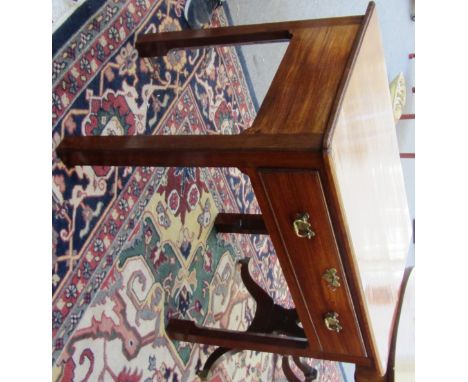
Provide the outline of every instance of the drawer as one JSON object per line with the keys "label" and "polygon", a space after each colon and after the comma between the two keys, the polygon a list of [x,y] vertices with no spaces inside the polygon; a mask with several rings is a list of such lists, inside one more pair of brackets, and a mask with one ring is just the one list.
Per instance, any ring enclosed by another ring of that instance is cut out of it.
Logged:
{"label": "drawer", "polygon": [[[340,258],[318,171],[292,170],[262,170],[259,174],[282,246],[283,253],[285,253],[298,284],[304,302],[307,306],[323,352],[330,354],[356,356],[365,356],[366,354],[345,275]],[[310,237],[298,237],[307,234],[305,219],[298,216],[305,213],[309,215],[308,221],[313,232]],[[334,318],[338,318],[340,329],[334,326]],[[298,232],[294,228],[295,219]]]}

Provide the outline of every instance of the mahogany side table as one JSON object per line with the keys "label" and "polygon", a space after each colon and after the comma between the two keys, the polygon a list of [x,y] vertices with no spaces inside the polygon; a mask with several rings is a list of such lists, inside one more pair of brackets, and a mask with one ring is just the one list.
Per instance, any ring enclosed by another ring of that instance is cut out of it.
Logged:
{"label": "mahogany side table", "polygon": [[165,55],[170,49],[277,41],[290,41],[287,50],[252,127],[238,136],[149,136],[65,137],[57,149],[57,154],[67,166],[90,165],[237,167],[249,176],[262,212],[262,216],[219,216],[218,224],[245,232],[258,229],[270,235],[293,299],[304,336],[251,332],[240,333],[198,327],[190,322],[177,320],[169,323],[167,330],[176,339],[228,347],[356,363],[356,381],[384,381],[390,346],[390,339],[410,242],[411,228],[398,149],[381,38],[374,3],[370,2],[365,16],[357,16],[142,35],[135,43],[141,57]]}

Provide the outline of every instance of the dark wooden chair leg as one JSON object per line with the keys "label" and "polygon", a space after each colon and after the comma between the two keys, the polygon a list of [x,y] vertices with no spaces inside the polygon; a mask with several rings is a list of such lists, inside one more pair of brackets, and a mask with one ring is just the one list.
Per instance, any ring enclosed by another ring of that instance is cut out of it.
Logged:
{"label": "dark wooden chair leg", "polygon": [[197,374],[202,381],[208,379],[209,374],[211,370],[220,360],[222,356],[228,353],[231,355],[233,355],[242,350],[238,349],[233,349],[222,347],[218,347],[208,358],[205,363],[202,369],[197,372]]}
{"label": "dark wooden chair leg", "polygon": [[[293,357],[294,362],[302,372],[304,375],[304,382],[311,382],[316,380],[318,376],[318,373],[316,369],[311,367],[300,359],[299,357]],[[282,361],[282,368],[288,382],[302,382],[293,372],[290,366],[289,361],[289,356],[283,356]]]}
{"label": "dark wooden chair leg", "polygon": [[248,265],[251,259],[249,258],[244,258],[237,261],[241,266],[241,278],[244,285],[256,302],[257,306],[257,312],[261,311],[270,310],[274,303],[273,299],[253,280],[248,269]]}
{"label": "dark wooden chair leg", "polygon": [[248,264],[251,258],[245,258],[238,261],[241,265],[241,277],[246,288],[255,300],[257,304],[257,308],[252,322],[247,330],[248,331],[264,333],[281,333],[287,335],[301,337],[305,338],[305,332],[298,324],[299,320],[295,309],[286,309],[274,303],[273,299],[252,279],[248,269]]}
{"label": "dark wooden chair leg", "polygon": [[305,378],[305,382],[310,382],[316,380],[318,377],[318,373],[317,369],[310,366],[306,363],[301,360],[300,357],[293,356],[293,360],[294,362],[303,373]]}
{"label": "dark wooden chair leg", "polygon": [[215,219],[214,226],[217,232],[224,233],[256,234],[269,235],[265,225],[262,215],[258,214],[247,214],[225,213],[219,213]]}
{"label": "dark wooden chair leg", "polygon": [[283,356],[282,359],[282,369],[285,376],[288,382],[302,382],[294,373],[291,368],[289,364],[289,356]]}

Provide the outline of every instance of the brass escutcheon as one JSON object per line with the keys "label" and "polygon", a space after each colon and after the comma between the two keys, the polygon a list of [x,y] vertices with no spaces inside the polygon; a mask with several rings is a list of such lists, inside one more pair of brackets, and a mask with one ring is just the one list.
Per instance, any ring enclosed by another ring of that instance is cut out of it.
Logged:
{"label": "brass escutcheon", "polygon": [[328,330],[338,333],[343,329],[338,318],[339,314],[335,312],[329,312],[325,314],[324,318],[324,322]]}
{"label": "brass escutcheon", "polygon": [[336,269],[335,268],[331,268],[326,270],[322,277],[328,284],[329,288],[334,291],[341,286],[340,282],[340,278],[337,273],[338,273]]}
{"label": "brass escutcheon", "polygon": [[311,229],[311,224],[309,223],[309,219],[310,217],[308,213],[301,213],[300,215],[299,213],[293,223],[293,227],[295,232],[298,237],[311,239],[315,236],[315,232]]}

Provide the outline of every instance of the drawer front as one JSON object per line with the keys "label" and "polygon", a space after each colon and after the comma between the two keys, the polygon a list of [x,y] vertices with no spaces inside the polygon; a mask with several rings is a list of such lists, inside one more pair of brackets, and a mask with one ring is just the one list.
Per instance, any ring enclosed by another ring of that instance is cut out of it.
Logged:
{"label": "drawer front", "polygon": [[264,170],[259,174],[284,250],[292,267],[304,300],[307,306],[321,344],[323,352],[331,354],[344,354],[352,356],[366,356],[362,339],[339,254],[318,171],[284,171]]}

